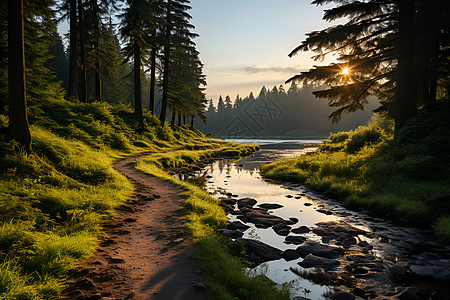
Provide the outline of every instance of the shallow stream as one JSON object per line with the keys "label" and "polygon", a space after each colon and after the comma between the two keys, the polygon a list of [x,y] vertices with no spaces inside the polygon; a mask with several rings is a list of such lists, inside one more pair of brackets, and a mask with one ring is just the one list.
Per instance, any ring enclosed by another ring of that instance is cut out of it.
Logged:
{"label": "shallow stream", "polygon": [[[299,264],[304,258],[295,259],[288,261],[283,258],[262,263],[250,272],[255,275],[263,274],[278,284],[290,283],[292,298],[326,299],[325,294],[342,291],[354,294],[359,291],[363,298],[389,290],[394,294],[405,288],[413,286],[421,288],[420,295],[425,295],[429,299],[446,299],[446,282],[435,278],[419,276],[409,270],[410,265],[429,266],[444,266],[443,273],[450,266],[449,247],[436,244],[430,241],[430,232],[425,230],[396,226],[391,222],[372,217],[365,211],[356,212],[348,210],[339,203],[312,191],[302,185],[277,182],[263,179],[259,173],[260,164],[283,158],[304,154],[317,149],[311,144],[292,142],[268,143],[261,146],[261,150],[251,156],[238,160],[216,160],[196,171],[183,172],[176,175],[181,179],[191,181],[203,186],[207,191],[216,197],[227,197],[231,199],[253,198],[257,200],[255,207],[265,203],[279,204],[284,207],[267,210],[270,214],[287,220],[291,218],[298,219],[298,223],[291,226],[292,229],[305,226],[311,231],[300,234],[289,232],[289,236],[301,236],[310,241],[336,246],[336,242],[332,237],[321,234],[319,230],[323,224],[344,224],[359,231],[354,237],[355,242],[345,248],[345,254],[340,259],[340,268],[344,267],[348,255],[359,255],[365,259],[362,263],[365,267],[357,275],[349,264],[345,269],[353,282],[346,287],[340,282],[340,286],[327,285],[317,280],[312,281],[302,278],[299,274],[314,274],[316,268],[302,268]],[[281,250],[296,249],[298,245],[284,243],[286,236],[280,235],[271,228],[262,228],[250,222],[244,223],[251,227],[243,232],[243,238],[257,240]],[[232,222],[244,220],[237,213],[227,215]],[[374,261],[378,262],[376,271],[368,265],[374,265]],[[420,275],[427,272],[419,270]],[[441,260],[432,264],[432,260]],[[335,274],[341,273],[339,268]]]}

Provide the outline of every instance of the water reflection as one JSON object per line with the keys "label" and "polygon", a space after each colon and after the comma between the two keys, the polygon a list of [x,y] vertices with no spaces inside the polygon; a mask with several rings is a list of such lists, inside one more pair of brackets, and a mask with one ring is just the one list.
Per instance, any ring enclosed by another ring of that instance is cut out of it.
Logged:
{"label": "water reflection", "polygon": [[[261,162],[270,162],[274,160],[304,154],[316,150],[316,147],[290,144],[263,145],[261,151],[238,161],[228,160],[217,160],[198,171],[183,170],[182,174],[177,174],[178,178],[194,183],[200,186],[216,197],[224,197],[232,195],[239,198],[251,197],[258,201],[255,207],[264,203],[281,204],[281,208],[269,210],[271,214],[287,219],[294,217],[300,220],[292,228],[304,226],[311,228],[317,227],[317,223],[343,220],[352,226],[365,232],[357,237],[361,241],[366,241],[375,248],[370,252],[381,258],[396,262],[399,257],[407,257],[424,251],[423,245],[427,245],[427,232],[414,228],[396,227],[390,222],[371,217],[365,214],[346,210],[341,204],[308,190],[305,186],[298,184],[283,184],[262,180],[259,171]],[[306,280],[298,275],[310,273],[311,269],[303,269],[298,265],[302,258],[290,261],[280,260],[268,262],[253,269],[249,270],[250,274],[263,274],[278,284],[289,283],[293,297],[298,296],[305,296],[305,289],[311,291],[307,296],[312,299],[324,299],[323,295],[329,293],[332,288],[315,280]],[[256,239],[282,250],[298,248],[298,246],[284,243],[286,237],[278,235],[272,228],[263,229],[257,228],[253,223],[246,223],[250,228],[244,232],[244,238]],[[311,241],[321,242],[322,237],[311,232],[300,235]],[[237,217],[229,214],[230,221],[238,221]],[[290,232],[290,236],[297,235]]]}

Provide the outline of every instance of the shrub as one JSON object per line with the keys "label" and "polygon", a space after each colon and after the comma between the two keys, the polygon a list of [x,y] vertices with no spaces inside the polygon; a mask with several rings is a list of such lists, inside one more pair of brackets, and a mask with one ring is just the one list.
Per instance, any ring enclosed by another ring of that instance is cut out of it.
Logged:
{"label": "shrub", "polygon": [[383,132],[378,128],[374,127],[370,127],[364,126],[366,127],[359,127],[351,136],[345,143],[345,151],[348,153],[355,153],[361,150],[365,146],[375,144],[381,141],[383,136]]}

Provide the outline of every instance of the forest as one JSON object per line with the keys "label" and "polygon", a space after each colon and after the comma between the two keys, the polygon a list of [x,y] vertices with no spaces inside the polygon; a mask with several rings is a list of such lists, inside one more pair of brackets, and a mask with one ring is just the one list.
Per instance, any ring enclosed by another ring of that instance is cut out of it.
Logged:
{"label": "forest", "polygon": [[[258,95],[220,97],[217,105],[206,98],[206,73],[196,43],[190,0],[0,0],[0,299],[149,299],[157,296],[166,299],[314,299],[311,293],[319,299],[405,299],[449,299],[445,291],[450,277],[450,258],[448,254],[450,235],[450,125],[449,120],[450,64],[450,2],[442,0],[313,0],[313,6],[331,6],[323,11],[323,20],[336,23],[324,29],[306,33],[305,38],[288,56],[310,51],[317,64],[286,79],[284,85],[261,89]],[[219,138],[269,138],[326,140],[312,144],[262,145],[230,143]],[[58,26],[65,22],[69,28],[64,38],[58,34]],[[276,279],[273,272],[296,277],[290,281]],[[271,273],[271,260],[287,264]],[[331,54],[336,60],[327,65],[320,62]]]}
{"label": "forest", "polygon": [[219,97],[217,107],[210,100],[205,113],[208,122],[198,124],[197,128],[205,134],[211,133],[214,137],[227,138],[276,138],[299,139],[326,139],[331,132],[351,130],[359,126],[367,124],[373,114],[373,110],[378,106],[377,100],[373,97],[363,111],[359,111],[352,114],[345,115],[340,122],[334,124],[326,117],[334,111],[322,99],[315,99],[312,92],[318,88],[306,87],[300,88],[292,82],[289,89],[285,91],[283,85],[269,89],[262,87],[256,98],[252,93],[244,98],[238,95],[232,100],[230,96]]}

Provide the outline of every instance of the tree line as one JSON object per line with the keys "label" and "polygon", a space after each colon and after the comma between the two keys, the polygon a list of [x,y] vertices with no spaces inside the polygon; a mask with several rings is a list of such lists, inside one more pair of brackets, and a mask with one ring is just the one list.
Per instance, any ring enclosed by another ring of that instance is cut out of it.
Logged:
{"label": "tree line", "polygon": [[329,21],[346,18],[346,23],[332,26],[320,31],[315,31],[307,34],[307,38],[288,55],[292,56],[301,51],[312,51],[318,53],[314,58],[319,61],[327,55],[336,54],[338,62],[325,66],[316,66],[291,78],[286,82],[296,82],[304,85],[321,84],[328,87],[313,93],[316,97],[328,99],[328,105],[337,109],[329,117],[333,122],[337,122],[343,114],[363,109],[369,96],[374,95],[380,100],[381,105],[376,111],[394,120],[396,132],[413,116],[417,113],[418,108],[433,105],[437,99],[448,99],[450,87],[449,69],[450,69],[449,49],[450,2],[443,0],[379,0],[357,1],[333,0],[314,0],[312,4],[321,5],[334,3],[336,7],[326,10],[322,19]]}
{"label": "tree line", "polygon": [[[193,126],[195,118],[204,120],[205,96],[203,92],[206,80],[194,39],[199,35],[193,32],[195,28],[191,23],[189,0],[29,0],[0,0],[0,55],[0,113],[9,115],[8,135],[21,143],[23,147],[30,149],[31,141],[28,127],[27,100],[31,103],[47,98],[60,98],[64,96],[71,101],[88,102],[98,101],[117,102],[130,101],[139,122],[138,130],[144,130],[143,107],[143,96],[148,96],[147,109],[155,116],[158,112],[161,125],[165,124],[167,115],[171,116],[171,123],[185,123],[188,118]],[[69,42],[67,55],[57,29],[58,23],[65,20],[69,22]],[[112,23],[117,17],[120,21],[118,25]],[[156,99],[161,98],[158,106]]]}
{"label": "tree line", "polygon": [[337,124],[333,124],[326,118],[333,110],[324,101],[316,100],[312,94],[314,89],[310,87],[299,88],[293,81],[286,91],[283,85],[269,89],[263,86],[256,97],[252,92],[244,98],[238,95],[233,99],[228,95],[224,97],[220,96],[216,105],[210,100],[205,114],[209,122],[198,125],[198,129],[205,133],[211,133],[215,136],[223,138],[245,138],[268,137],[301,138],[305,139],[314,138],[325,138],[332,132],[350,130],[367,123],[373,115],[372,109],[376,108],[379,103],[373,96],[369,105],[365,110],[345,117]]}

